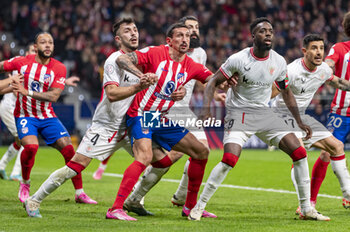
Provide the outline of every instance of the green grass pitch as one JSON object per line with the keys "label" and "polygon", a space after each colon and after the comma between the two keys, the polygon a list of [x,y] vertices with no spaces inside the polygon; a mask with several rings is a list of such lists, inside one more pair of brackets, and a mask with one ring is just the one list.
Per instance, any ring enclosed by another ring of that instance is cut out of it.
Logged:
{"label": "green grass pitch", "polygon": [[[92,174],[98,166],[98,160],[93,160],[89,167],[83,172],[84,190],[89,196],[98,201],[98,205],[83,205],[74,203],[74,190],[70,181],[66,183],[46,199],[41,206],[42,219],[28,218],[17,197],[18,189],[18,182],[0,180],[0,232],[7,231],[161,231],[259,231],[295,231],[350,231],[350,210],[346,210],[342,207],[340,199],[320,197],[318,199],[317,209],[324,214],[331,217],[331,222],[299,221],[294,213],[298,204],[296,194],[291,194],[220,187],[207,206],[207,210],[218,215],[218,219],[203,219],[198,222],[189,221],[181,216],[181,208],[173,207],[169,200],[177,188],[178,183],[162,181],[147,195],[145,202],[146,208],[156,215],[152,217],[141,217],[129,214],[138,218],[138,222],[127,222],[105,219],[106,210],[113,204],[121,178],[108,176],[104,176],[101,180],[97,181],[92,178]],[[236,167],[230,172],[223,184],[255,187],[294,191],[290,177],[291,159],[280,151],[269,152],[265,150],[244,150]],[[31,193],[34,193],[51,172],[63,166],[63,159],[57,151],[51,148],[41,147],[38,152],[32,174]],[[132,162],[132,158],[123,151],[118,151],[111,159],[106,172],[122,174],[126,167]],[[337,196],[341,196],[341,191],[338,182],[329,165],[327,176],[319,193]],[[163,178],[180,180],[186,158],[182,157]],[[221,160],[222,150],[212,150],[210,156],[204,178],[205,182],[213,167]],[[308,152],[309,157],[310,169],[319,155],[319,151]],[[14,160],[5,170],[10,173]],[[4,154],[6,147],[0,148],[0,154]]]}

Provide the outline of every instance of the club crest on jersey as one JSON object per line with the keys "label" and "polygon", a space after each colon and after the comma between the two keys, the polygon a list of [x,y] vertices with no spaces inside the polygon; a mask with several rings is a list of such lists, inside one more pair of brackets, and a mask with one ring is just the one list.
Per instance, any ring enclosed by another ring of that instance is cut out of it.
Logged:
{"label": "club crest on jersey", "polygon": [[274,67],[270,67],[269,71],[271,76],[272,74],[273,76],[273,74],[275,70],[275,68]]}
{"label": "club crest on jersey", "polygon": [[37,81],[33,81],[31,84],[31,90],[35,91],[36,92],[40,92],[40,83]]}
{"label": "club crest on jersey", "polygon": [[173,81],[169,81],[166,85],[164,91],[167,95],[171,95],[174,91],[176,86],[175,87],[175,82]]}
{"label": "club crest on jersey", "polygon": [[183,73],[178,73],[177,78],[178,83],[181,84],[185,81],[185,74]]}
{"label": "club crest on jersey", "polygon": [[28,127],[24,127],[21,129],[23,134],[27,134],[29,130],[28,131]]}
{"label": "club crest on jersey", "polygon": [[51,75],[49,74],[45,74],[44,77],[44,83],[49,83],[51,78]]}

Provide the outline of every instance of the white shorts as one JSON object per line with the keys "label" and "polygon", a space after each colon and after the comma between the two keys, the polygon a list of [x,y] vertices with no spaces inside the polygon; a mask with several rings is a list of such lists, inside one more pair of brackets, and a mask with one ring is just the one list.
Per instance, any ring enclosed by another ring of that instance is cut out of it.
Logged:
{"label": "white shorts", "polygon": [[[188,106],[178,106],[175,108],[171,108],[169,112],[166,116],[168,118],[174,121],[177,120],[185,120],[183,121],[189,120],[193,120],[193,119],[197,120],[197,117],[193,112]],[[197,128],[199,127],[185,127],[199,140],[207,140],[207,138],[203,127]]]}
{"label": "white shorts", "polygon": [[224,139],[223,140],[224,145],[228,143],[234,143],[238,144],[242,147],[247,140],[254,134],[258,137],[264,142],[268,145],[273,145],[278,147],[281,139],[286,135],[292,132],[293,128],[282,120],[281,116],[268,108],[266,109],[246,112],[236,109],[233,111],[228,110],[225,119]]}
{"label": "white shorts", "polygon": [[[311,127],[312,131],[312,136],[310,139],[306,140],[303,139],[304,147],[308,149],[316,142],[329,137],[333,135],[327,130],[327,128],[314,118],[308,115],[303,114],[305,115],[300,115],[303,122],[305,124]],[[302,131],[297,125],[295,119],[290,115],[283,115],[283,119],[284,119],[286,123],[290,124],[293,128],[297,128],[299,130],[294,132],[298,138],[303,138],[306,136],[306,132]]]}
{"label": "white shorts", "polygon": [[130,140],[127,134],[127,130],[125,129],[117,131],[113,131],[106,127],[98,124],[92,124],[92,126],[88,129],[83,138],[76,151],[76,152],[88,157],[97,159],[101,161],[105,160],[107,158],[119,149],[123,147],[129,154],[133,156],[131,147]]}
{"label": "white shorts", "polygon": [[10,132],[14,137],[18,137],[17,129],[16,127],[14,115],[14,108],[11,108],[13,107],[7,105],[2,101],[0,105],[0,115],[1,119],[4,123]]}

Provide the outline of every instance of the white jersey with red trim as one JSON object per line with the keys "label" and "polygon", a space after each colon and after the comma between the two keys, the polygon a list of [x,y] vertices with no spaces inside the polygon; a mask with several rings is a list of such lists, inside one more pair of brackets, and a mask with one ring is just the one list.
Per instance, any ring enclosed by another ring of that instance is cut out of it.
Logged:
{"label": "white jersey with red trim", "polygon": [[[66,76],[66,67],[60,62],[52,58],[47,65],[42,65],[35,60],[35,55],[28,55],[24,57],[15,57],[4,62],[4,71],[12,71],[16,70],[20,73],[24,75],[24,88],[37,92],[47,92],[51,88],[57,88],[64,89]],[[56,117],[52,107],[51,102],[37,100],[29,96],[24,96],[19,94],[17,98],[14,114],[15,117],[34,117],[40,119],[51,118]]]}
{"label": "white jersey with red trim", "polygon": [[[305,110],[309,105],[312,100],[314,95],[321,85],[323,85],[326,81],[334,79],[333,73],[330,67],[324,62],[319,66],[317,66],[315,70],[311,71],[305,64],[303,58],[299,58],[294,61],[287,66],[288,78],[289,87],[294,95],[300,114],[305,114]],[[285,103],[281,94],[279,94],[273,104],[276,108],[277,111],[283,112],[290,113]]]}
{"label": "white jersey with red trim", "polygon": [[[186,94],[184,98],[180,101],[175,102],[175,103],[174,107],[180,107],[189,106],[190,101],[192,96],[193,90],[196,83],[196,80],[192,80],[185,84],[186,92]],[[198,48],[194,48],[193,51],[187,53],[187,55],[191,58],[196,62],[201,64],[205,66],[206,64],[207,57],[206,53],[203,48],[199,47]]]}
{"label": "white jersey with red trim", "polygon": [[117,130],[125,128],[125,115],[134,97],[134,95],[122,100],[114,102],[109,101],[104,89],[108,85],[116,85],[121,87],[125,87],[133,85],[139,83],[139,78],[131,73],[126,71],[119,68],[115,61],[121,55],[125,53],[121,50],[111,54],[107,59],[104,65],[103,83],[103,87],[101,99],[97,107],[93,117],[92,122],[100,124],[107,126],[112,130]]}
{"label": "white jersey with red trim", "polygon": [[177,62],[171,59],[169,53],[169,47],[164,45],[153,47],[147,47],[139,51],[135,51],[138,59],[138,64],[144,67],[143,73],[155,73],[159,79],[157,83],[142,91],[137,93],[127,113],[130,117],[143,116],[143,111],[154,111],[167,112],[173,106],[174,102],[171,98],[171,94],[181,86],[185,84],[192,79],[198,80],[204,83],[207,78],[213,73],[203,65],[195,62],[186,55],[181,62]]}
{"label": "white jersey with red trim", "polygon": [[220,68],[220,70],[226,78],[230,78],[237,72],[239,76],[237,86],[232,87],[229,91],[229,93],[226,99],[226,106],[229,108],[239,108],[243,109],[252,108],[254,109],[264,107],[269,108],[268,104],[270,100],[272,89],[272,84],[276,81],[283,81],[286,79],[287,65],[283,57],[271,49],[269,55],[264,58],[257,58],[253,53],[253,48],[247,48],[230,56]]}
{"label": "white jersey with red trim", "polygon": [[[340,78],[350,81],[350,41],[345,42],[340,42],[335,44],[330,50],[328,55],[325,59],[332,59],[335,63],[335,75]],[[350,116],[350,92],[341,90],[337,88],[331,105],[331,112],[339,115],[346,116]]]}

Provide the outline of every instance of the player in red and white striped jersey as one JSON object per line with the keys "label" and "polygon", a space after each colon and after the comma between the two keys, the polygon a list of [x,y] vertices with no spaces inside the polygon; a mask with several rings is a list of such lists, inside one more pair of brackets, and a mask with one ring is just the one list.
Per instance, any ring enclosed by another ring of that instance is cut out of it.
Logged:
{"label": "player in red and white striped jersey", "polygon": [[[23,180],[20,183],[19,198],[22,203],[29,197],[30,185],[30,175],[39,145],[38,138],[38,132],[44,138],[45,142],[61,152],[67,163],[75,154],[68,132],[56,116],[50,102],[56,102],[65,86],[66,72],[66,67],[60,62],[52,58],[54,47],[53,38],[49,33],[43,32],[37,35],[35,39],[34,46],[38,54],[21,57],[16,57],[6,61],[0,62],[0,71],[17,71],[24,76],[24,80],[23,84],[18,82],[12,84],[14,93],[17,94],[16,104],[14,113],[18,135],[24,148],[21,154],[22,176]],[[97,204],[83,192],[81,175],[77,175],[72,181],[76,191],[75,201],[79,203]]]}
{"label": "player in red and white striped jersey", "polygon": [[[163,45],[155,47],[150,47],[124,55],[118,57],[116,61],[120,67],[140,77],[147,76],[151,77],[155,75],[159,78],[158,83],[138,93],[135,97],[127,113],[127,125],[131,131],[131,135],[134,140],[133,148],[135,160],[126,170],[118,192],[116,200],[111,210],[117,209],[121,209],[126,198],[130,193],[138,178],[142,172],[151,161],[152,157],[152,139],[161,146],[169,151],[172,149],[178,151],[188,154],[192,157],[188,172],[189,180],[189,189],[186,201],[185,206],[190,209],[195,205],[199,188],[202,180],[207,159],[209,153],[208,149],[183,127],[171,125],[167,128],[161,123],[154,127],[150,124],[146,125],[145,116],[152,115],[150,122],[155,118],[159,118],[160,114],[168,112],[174,103],[169,96],[181,86],[185,84],[192,79],[196,79],[206,83],[211,77],[212,73],[201,64],[195,62],[185,54],[189,50],[190,33],[186,25],[181,23],[171,25],[168,30],[166,39],[168,46]],[[142,65],[144,73],[140,72],[135,65]]]}
{"label": "player in red and white striped jersey", "polygon": [[[327,127],[337,139],[345,143],[346,139],[350,132],[350,92],[344,91],[346,90],[337,89],[331,105],[331,113],[328,118]],[[342,80],[350,81],[350,41],[336,43],[332,48],[331,48],[328,55],[325,59],[325,61],[331,68],[334,74]],[[317,196],[321,185],[325,177],[329,163],[331,162],[332,167],[334,170],[334,163],[343,161],[344,171],[346,171],[345,155],[340,159],[333,159],[327,151],[322,151],[318,159],[313,166],[311,182],[311,202],[316,205]],[[344,31],[348,38],[350,38],[350,12],[348,12],[344,15],[343,24]],[[343,200],[343,206],[346,208],[350,208],[350,201],[344,197]],[[344,195],[349,186],[345,186],[341,186]],[[338,178],[340,173],[335,172]]]}

